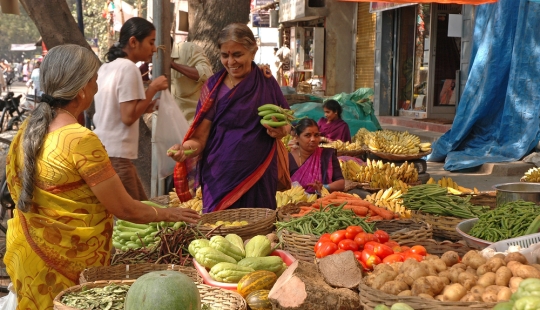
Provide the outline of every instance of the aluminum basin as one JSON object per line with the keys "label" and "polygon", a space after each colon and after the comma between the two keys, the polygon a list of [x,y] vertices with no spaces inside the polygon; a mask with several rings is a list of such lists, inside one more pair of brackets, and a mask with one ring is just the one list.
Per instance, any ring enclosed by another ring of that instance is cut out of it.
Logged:
{"label": "aluminum basin", "polygon": [[497,207],[509,202],[521,200],[537,203],[536,204],[540,203],[540,183],[516,182],[514,183],[507,183],[495,185],[493,187],[496,191],[496,203]]}
{"label": "aluminum basin", "polygon": [[456,230],[462,237],[469,247],[481,250],[489,246],[494,243],[481,239],[471,236],[468,234],[474,225],[478,220],[478,218],[474,218],[472,219],[468,219],[461,222],[457,225]]}

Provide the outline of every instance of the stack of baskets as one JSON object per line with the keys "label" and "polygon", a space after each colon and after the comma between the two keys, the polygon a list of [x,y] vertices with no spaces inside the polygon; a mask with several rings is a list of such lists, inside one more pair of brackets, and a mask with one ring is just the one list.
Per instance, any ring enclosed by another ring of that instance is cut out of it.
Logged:
{"label": "stack of baskets", "polygon": [[[201,218],[201,224],[198,228],[200,232],[208,236],[221,235],[223,236],[232,233],[239,235],[243,240],[248,239],[258,235],[265,235],[274,231],[274,224],[276,220],[276,211],[274,210],[261,208],[244,208],[240,209],[235,209],[219,211],[206,214],[203,214]],[[214,228],[202,225],[207,223],[212,224],[216,223],[218,221],[228,221],[232,222],[237,221],[246,221],[249,223],[243,226],[223,227]]]}
{"label": "stack of baskets", "polygon": [[457,233],[456,228],[459,223],[463,221],[463,219],[455,217],[443,216],[437,216],[422,212],[418,211],[412,211],[412,217],[415,221],[428,223],[432,226],[433,230],[433,235],[438,238],[445,240],[456,241],[462,240],[462,237]]}

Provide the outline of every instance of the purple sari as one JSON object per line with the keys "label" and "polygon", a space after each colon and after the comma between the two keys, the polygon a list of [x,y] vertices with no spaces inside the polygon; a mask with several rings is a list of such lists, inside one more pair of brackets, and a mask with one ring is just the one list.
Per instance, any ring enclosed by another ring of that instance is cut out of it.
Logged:
{"label": "purple sari", "polygon": [[[257,107],[271,102],[285,108],[289,108],[277,82],[274,78],[266,78],[256,64],[252,62],[252,69],[248,76],[222,97],[218,99],[219,87],[225,87],[222,77],[226,74],[225,70],[215,73],[206,83],[205,88],[213,91],[208,96],[215,96],[215,102],[204,118],[211,120],[212,124],[207,142],[201,158],[198,163],[199,175],[199,180],[202,185],[203,199],[203,213],[207,213],[228,208],[276,208],[275,194],[277,189],[277,159],[275,149],[276,140],[268,135],[266,129],[260,123]],[[197,113],[201,111],[202,101],[198,102]]]}
{"label": "purple sari", "polygon": [[291,153],[289,153],[289,168],[291,175],[291,182],[298,182],[309,193],[314,193],[316,190],[307,184],[313,183],[317,180],[321,181],[325,185],[344,178],[334,149],[328,148],[319,148],[299,167]]}
{"label": "purple sari", "polygon": [[327,119],[323,117],[318,121],[318,125],[321,135],[333,141],[336,140],[340,140],[344,142],[351,142],[351,135],[350,130],[347,123],[341,119],[337,119],[327,124]]}

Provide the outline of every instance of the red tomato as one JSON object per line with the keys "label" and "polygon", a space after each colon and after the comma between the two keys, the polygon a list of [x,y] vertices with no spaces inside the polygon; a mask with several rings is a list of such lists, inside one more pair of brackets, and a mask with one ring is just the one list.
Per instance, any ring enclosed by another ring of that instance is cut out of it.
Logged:
{"label": "red tomato", "polygon": [[320,247],[323,242],[331,242],[330,235],[329,233],[326,233],[322,235],[321,236],[317,242],[314,248],[314,249],[315,254]]}
{"label": "red tomato", "polygon": [[417,260],[419,262],[423,261],[423,259],[424,257],[418,254],[417,254],[409,251],[403,254],[402,254],[404,258],[404,261],[411,258]]}
{"label": "red tomato", "polygon": [[382,243],[392,248],[396,246],[398,246],[400,245],[396,242],[392,240],[389,240],[389,241]]}
{"label": "red tomato", "polygon": [[352,240],[348,239],[344,239],[339,242],[338,247],[339,249],[343,249],[345,251],[349,250],[353,251],[357,251],[358,249],[358,245]]}
{"label": "red tomato", "polygon": [[332,255],[341,253],[346,252],[346,250],[340,249],[339,249],[335,251]]}
{"label": "red tomato", "polygon": [[364,230],[359,226],[350,226],[346,228],[346,238],[349,239],[353,240],[358,233],[364,232]]}
{"label": "red tomato", "polygon": [[368,271],[366,270],[370,270],[369,269],[365,263],[360,260],[361,261],[359,261],[362,266],[363,270]]}
{"label": "red tomato", "polygon": [[405,252],[411,249],[409,248],[411,247],[406,246],[401,246],[401,252]]}
{"label": "red tomato", "polygon": [[319,239],[319,241],[331,241],[330,236],[332,235],[329,233],[325,233],[321,235]]}
{"label": "red tomato", "polygon": [[374,252],[379,258],[383,259],[388,256],[394,254],[394,251],[389,247],[383,244],[379,244],[374,247]]}
{"label": "red tomato", "polygon": [[331,241],[335,243],[336,244],[338,244],[341,240],[346,239],[346,230],[340,230],[333,232],[330,237]]}
{"label": "red tomato", "polygon": [[371,270],[375,267],[374,266],[381,263],[381,259],[376,255],[372,251],[364,249],[362,252],[361,257],[361,261],[364,262],[368,269]]}
{"label": "red tomato", "polygon": [[361,262],[361,257],[362,251],[355,251],[353,252],[354,254],[356,259],[360,262]]}
{"label": "red tomato", "polygon": [[402,249],[399,245],[397,246],[392,247],[392,250],[395,252],[393,253],[398,253],[402,252]]}
{"label": "red tomato", "polygon": [[389,234],[382,230],[378,230],[374,232],[374,235],[378,238],[379,242],[384,244],[385,242],[389,241],[390,237],[389,238]]}
{"label": "red tomato", "polygon": [[376,246],[378,246],[380,243],[373,241],[369,241],[365,243],[364,248],[364,249],[369,250],[373,252]]}
{"label": "red tomato", "polygon": [[364,246],[367,242],[372,241],[378,242],[378,239],[372,234],[361,232],[355,236],[354,241],[358,244],[359,248],[359,249],[363,249]]}
{"label": "red tomato", "polygon": [[385,257],[382,261],[384,263],[388,263],[390,264],[396,262],[403,262],[403,258],[401,254],[392,254],[390,255]]}
{"label": "red tomato", "polygon": [[427,251],[426,251],[425,247],[424,247],[420,245],[416,245],[412,247],[411,247],[410,251],[413,253],[418,254],[422,256],[426,256],[427,255]]}
{"label": "red tomato", "polygon": [[315,254],[317,258],[321,258],[332,254],[338,249],[338,246],[334,243],[330,241],[328,241],[323,243],[322,243],[318,250]]}

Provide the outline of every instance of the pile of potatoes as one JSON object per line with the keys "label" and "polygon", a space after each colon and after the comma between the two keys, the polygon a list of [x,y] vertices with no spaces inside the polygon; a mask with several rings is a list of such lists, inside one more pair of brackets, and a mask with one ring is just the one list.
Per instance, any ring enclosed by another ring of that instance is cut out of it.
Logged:
{"label": "pile of potatoes", "polygon": [[375,267],[373,272],[364,279],[364,283],[372,288],[380,290],[388,294],[400,296],[413,296],[442,301],[483,302],[489,303],[509,300],[513,292],[517,290],[520,282],[526,278],[540,278],[540,264],[529,265],[526,258],[521,253],[511,253],[507,255],[498,254],[487,260],[477,251],[471,250],[460,259],[458,253],[451,251],[446,252],[440,257],[428,254],[422,262],[411,259],[401,262],[389,264],[380,264]]}

